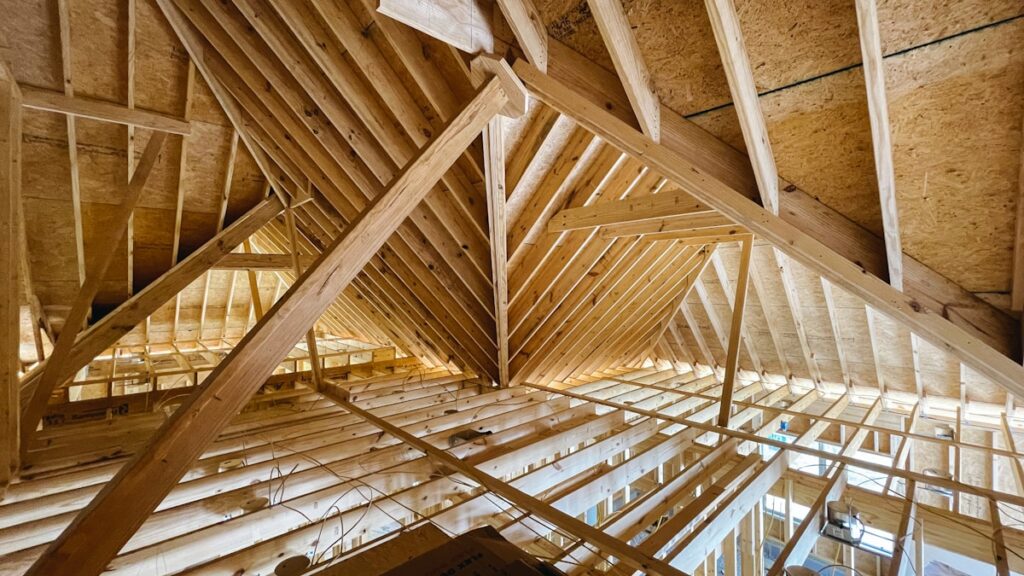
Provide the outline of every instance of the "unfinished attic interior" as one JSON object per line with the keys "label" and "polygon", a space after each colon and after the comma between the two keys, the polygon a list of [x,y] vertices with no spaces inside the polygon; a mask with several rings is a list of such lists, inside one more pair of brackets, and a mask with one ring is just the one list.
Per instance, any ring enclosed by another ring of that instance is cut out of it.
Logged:
{"label": "unfinished attic interior", "polygon": [[0,530],[0,575],[434,576],[439,575],[959,576],[1024,574],[1024,376],[1021,315],[1024,303],[1024,2],[1016,0],[0,0]]}

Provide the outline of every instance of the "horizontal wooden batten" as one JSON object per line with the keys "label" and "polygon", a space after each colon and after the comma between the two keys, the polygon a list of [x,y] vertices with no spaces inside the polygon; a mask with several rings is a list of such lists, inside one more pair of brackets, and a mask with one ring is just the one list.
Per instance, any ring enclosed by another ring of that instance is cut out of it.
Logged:
{"label": "horizontal wooden batten", "polygon": [[577,208],[571,208],[560,211],[549,221],[548,228],[549,233],[603,226],[642,222],[680,215],[714,213],[712,209],[684,191],[668,191],[651,195],[627,198],[613,202],[605,202]]}
{"label": "horizontal wooden batten", "polygon": [[220,270],[251,270],[274,271],[293,271],[292,255],[288,254],[246,253],[228,253],[214,265],[213,269]]}
{"label": "horizontal wooden batten", "polygon": [[33,109],[70,115],[78,117],[126,125],[185,136],[191,134],[191,123],[185,119],[104,101],[77,96],[67,96],[62,93],[23,85],[22,90],[23,97],[22,106]]}

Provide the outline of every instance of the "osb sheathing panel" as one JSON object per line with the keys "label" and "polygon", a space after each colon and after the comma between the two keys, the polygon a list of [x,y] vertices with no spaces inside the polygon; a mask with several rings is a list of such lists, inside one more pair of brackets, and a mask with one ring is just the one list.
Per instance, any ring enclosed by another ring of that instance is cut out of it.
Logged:
{"label": "osb sheathing panel", "polygon": [[183,116],[186,97],[188,58],[162,13],[153,0],[136,1],[135,30],[135,106],[177,116]]}
{"label": "osb sheathing panel", "polygon": [[921,49],[887,61],[886,70],[893,133],[897,191],[904,251],[971,291],[1001,292],[1010,290],[1017,187],[1020,170],[1021,131],[1024,96],[1024,18]]}

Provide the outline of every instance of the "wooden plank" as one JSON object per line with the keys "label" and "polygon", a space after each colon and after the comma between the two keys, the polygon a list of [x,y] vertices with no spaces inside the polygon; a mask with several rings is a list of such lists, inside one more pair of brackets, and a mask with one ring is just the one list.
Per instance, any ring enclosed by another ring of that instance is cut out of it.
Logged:
{"label": "wooden plank", "polygon": [[660,102],[654,90],[653,81],[645,63],[642,54],[620,0],[588,0],[588,5],[616,69],[643,133],[657,143],[660,139]]}
{"label": "wooden plank", "polygon": [[779,180],[766,126],[759,103],[757,91],[743,37],[738,15],[732,0],[704,0],[733,99],[734,108],[737,114],[745,143],[751,162],[763,205],[773,214],[779,214]]}
{"label": "wooden plank", "polygon": [[494,287],[494,308],[498,359],[499,386],[506,387],[509,383],[509,351],[508,296],[506,210],[504,137],[501,117],[495,117],[483,132],[485,177],[487,196],[491,251],[492,280]]}
{"label": "wooden plank", "polygon": [[273,271],[293,271],[292,254],[248,253],[228,253],[213,266],[213,270],[250,270]]}
{"label": "wooden plank", "polygon": [[823,490],[808,511],[791,539],[786,543],[768,572],[768,576],[782,576],[786,567],[792,565],[802,565],[810,553],[819,536],[822,526],[824,510],[828,502],[839,500],[846,487],[846,464],[833,464],[832,475]]}
{"label": "wooden plank", "polygon": [[21,427],[21,434],[26,440],[32,436],[44,412],[51,393],[61,383],[60,374],[65,373],[75,341],[89,314],[94,297],[101,287],[107,271],[117,251],[117,246],[126,232],[131,215],[148,179],[159,159],[167,133],[155,132],[150,139],[124,195],[122,202],[114,211],[108,225],[101,230],[97,238],[88,263],[86,281],[81,287],[73,303],[63,328],[39,380],[39,385],[25,407]]}
{"label": "wooden plank", "polygon": [[726,216],[777,246],[809,268],[898,321],[939,348],[945,350],[1017,396],[1024,396],[1024,367],[992,348],[977,337],[923,305],[912,296],[903,294],[807,234],[789,222],[772,214],[715,178],[696,169],[687,159],[668,147],[655,143],[608,112],[520,60],[514,69],[536,96],[594,132],[604,140],[641,160]]}
{"label": "wooden plank", "polygon": [[618,201],[596,203],[586,206],[561,210],[550,219],[547,230],[551,233],[595,227],[638,222],[689,215],[713,213],[712,209],[705,204],[696,200],[693,196],[681,190],[674,190],[643,196],[632,196]]}
{"label": "wooden plank", "polygon": [[20,231],[21,148],[22,134],[20,92],[13,75],[6,65],[0,62],[0,268],[3,272],[0,290],[0,499],[2,499],[10,482],[14,479],[19,465],[20,452],[19,447],[19,380],[20,314],[19,289],[20,251],[23,247]]}
{"label": "wooden plank", "polygon": [[498,5],[524,53],[528,61],[542,71],[546,71],[548,56],[548,35],[542,17],[532,0],[497,0]]}
{"label": "wooden plank", "polygon": [[710,236],[748,233],[742,226],[738,226],[731,220],[715,212],[700,212],[692,214],[681,214],[677,216],[647,221],[607,226],[601,229],[600,233],[603,238],[613,238],[637,235],[647,235],[654,239],[684,239],[701,236]]}
{"label": "wooden plank", "polygon": [[722,397],[718,421],[718,425],[728,427],[732,406],[732,397],[739,360],[739,346],[742,332],[753,240],[748,239],[742,243],[737,283],[733,309],[732,321],[730,329]]}
{"label": "wooden plank", "polygon": [[899,290],[903,291],[903,255],[901,246],[892,145],[885,87],[885,74],[876,0],[856,0],[856,8],[859,30],[864,80],[867,92],[868,113],[870,122],[877,180],[890,285]]}
{"label": "wooden plank", "polygon": [[496,52],[492,23],[492,8],[489,2],[481,0],[420,0],[413,2],[406,0],[377,0],[378,12],[470,54],[475,54],[479,52],[492,53]]}
{"label": "wooden plank", "polygon": [[22,107],[64,114],[81,118],[85,118],[185,136],[191,134],[191,124],[185,119],[133,107],[80,96],[71,96],[55,91],[25,85],[22,89],[23,98]]}
{"label": "wooden plank", "polygon": [[[259,284],[259,277],[256,270],[250,268],[246,270],[249,287],[250,300],[255,316],[256,321],[261,320],[264,314],[264,309]],[[242,244],[246,254],[252,255],[251,243],[249,239],[245,239]]]}
{"label": "wooden plank", "polygon": [[[384,194],[375,199],[288,291],[269,312],[162,427],[145,450],[137,454],[54,542],[26,574],[33,576],[68,573],[99,574],[228,421],[242,407],[309,328],[373,256],[495,114],[507,103],[501,83],[495,78],[483,87],[463,111],[409,163]],[[161,0],[161,7],[168,10],[167,0]]]}

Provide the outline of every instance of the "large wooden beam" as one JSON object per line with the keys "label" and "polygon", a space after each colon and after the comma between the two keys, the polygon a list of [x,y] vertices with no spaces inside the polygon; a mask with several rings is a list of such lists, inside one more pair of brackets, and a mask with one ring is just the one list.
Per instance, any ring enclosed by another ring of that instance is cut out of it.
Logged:
{"label": "large wooden beam", "polygon": [[492,280],[494,287],[494,306],[499,376],[499,383],[503,388],[509,385],[509,355],[507,249],[506,221],[505,160],[502,120],[500,116],[493,119],[483,132],[485,178],[487,199],[491,250]]}
{"label": "large wooden beam", "polygon": [[588,0],[588,4],[632,107],[642,131],[655,142],[660,141],[661,127],[661,113],[659,100],[654,90],[653,82],[620,0]]}
{"label": "large wooden beam", "polygon": [[[298,341],[381,247],[491,119],[509,101],[498,78],[490,80],[458,116],[420,152],[392,182],[387,191],[374,199],[245,337],[155,435],[147,448],[134,457],[56,540],[26,574],[33,576],[73,573],[91,576],[99,574],[234,414],[238,412]],[[168,2],[161,0],[162,9],[173,9]]]}
{"label": "large wooden beam", "polygon": [[119,124],[185,136],[191,133],[191,124],[185,119],[104,101],[77,96],[68,96],[60,92],[25,86],[22,90],[23,95],[22,106],[29,108]]}
{"label": "large wooden beam", "polygon": [[21,424],[21,435],[27,441],[31,437],[44,413],[51,393],[60,383],[78,334],[87,319],[94,298],[102,285],[107,271],[117,252],[117,247],[126,233],[135,206],[160,156],[167,133],[154,131],[130,181],[121,204],[115,209],[109,224],[100,231],[87,263],[87,276],[76,297],[35,391],[26,407]]}
{"label": "large wooden beam", "polygon": [[19,369],[20,325],[19,278],[20,258],[18,252],[22,245],[19,229],[21,167],[21,109],[19,88],[9,68],[0,61],[0,268],[3,272],[0,290],[0,498],[2,498],[19,465]]}
{"label": "large wooden beam", "polygon": [[977,338],[925,306],[912,297],[901,293],[785,220],[774,215],[719,180],[700,170],[685,158],[670,148],[654,142],[604,109],[520,60],[515,66],[516,71],[536,96],[593,132],[607,142],[632,155],[675,182],[692,195],[776,246],[814,271],[898,321],[939,348],[945,350],[1015,395],[1024,395],[1024,368]]}
{"label": "large wooden beam", "polygon": [[739,359],[739,348],[743,324],[753,240],[748,236],[741,244],[741,251],[734,303],[732,320],[730,329],[724,382],[718,422],[719,426],[728,427],[732,404],[732,399]]}

